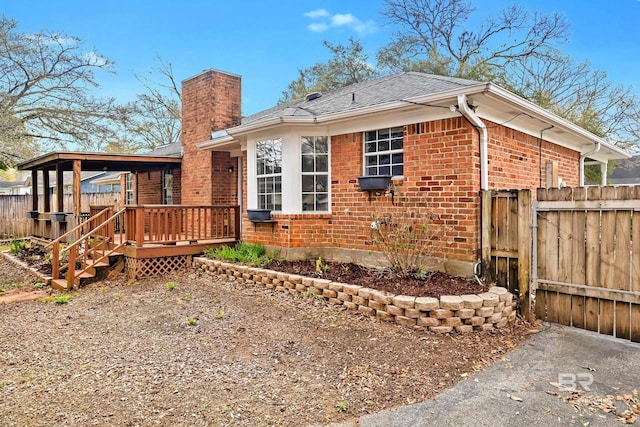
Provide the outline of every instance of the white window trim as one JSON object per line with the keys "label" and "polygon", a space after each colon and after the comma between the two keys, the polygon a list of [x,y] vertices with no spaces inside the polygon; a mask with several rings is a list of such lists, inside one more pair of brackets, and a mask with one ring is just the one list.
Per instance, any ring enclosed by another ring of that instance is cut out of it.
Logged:
{"label": "white window trim", "polygon": [[[382,152],[386,154],[388,153],[391,156],[398,153],[403,153],[403,161],[402,165],[404,170],[405,163],[404,152],[405,141],[404,135],[405,125],[397,125],[399,126],[381,127],[367,130],[362,132],[362,176],[371,176],[367,174],[367,168],[366,159],[372,155],[374,155],[373,153],[366,153],[366,143],[370,141],[366,141],[366,132],[376,131],[377,132],[381,130],[387,129],[391,130],[391,129],[396,127],[402,129],[403,139],[403,149],[386,150]],[[400,175],[395,175],[391,174],[392,178],[402,178],[404,174]],[[381,152],[376,150],[375,155],[381,154]],[[392,163],[390,163],[391,168]]]}
{"label": "white window trim", "polygon": [[[299,183],[298,198],[299,196],[298,205],[301,214],[327,213],[331,213],[331,193],[332,195],[331,187],[331,137],[328,135],[322,135],[308,134],[303,132],[298,137],[298,146],[299,154],[298,152],[299,164]],[[302,172],[302,137],[327,137],[327,153],[328,169],[326,173],[327,179],[327,210],[303,210],[302,205],[302,175],[325,175],[325,173],[309,172]]]}

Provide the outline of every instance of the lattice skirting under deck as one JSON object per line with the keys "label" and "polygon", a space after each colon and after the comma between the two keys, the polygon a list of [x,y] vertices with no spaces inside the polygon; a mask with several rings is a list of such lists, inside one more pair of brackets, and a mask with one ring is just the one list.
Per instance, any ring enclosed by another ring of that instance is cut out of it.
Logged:
{"label": "lattice skirting under deck", "polygon": [[125,266],[127,277],[131,279],[136,279],[144,277],[152,277],[166,274],[192,266],[192,255],[181,255],[179,256],[175,256],[152,258],[137,258],[125,257]]}

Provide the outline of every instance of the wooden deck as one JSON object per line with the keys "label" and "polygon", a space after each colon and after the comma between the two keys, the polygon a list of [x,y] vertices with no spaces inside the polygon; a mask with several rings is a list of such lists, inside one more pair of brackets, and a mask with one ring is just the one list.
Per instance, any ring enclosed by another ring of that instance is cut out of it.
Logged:
{"label": "wooden deck", "polygon": [[[79,285],[81,281],[98,277],[96,267],[109,268],[116,264],[113,259],[124,258],[124,267],[128,276],[134,279],[139,277],[161,275],[191,265],[191,257],[208,249],[236,243],[240,235],[240,212],[238,206],[139,205],[126,207],[117,212],[110,207],[93,211],[88,220],[76,226],[49,244],[53,251],[52,259],[53,281],[59,289],[65,289]],[[60,277],[61,271],[68,269],[64,278]],[[67,246],[61,242],[72,242]]]}

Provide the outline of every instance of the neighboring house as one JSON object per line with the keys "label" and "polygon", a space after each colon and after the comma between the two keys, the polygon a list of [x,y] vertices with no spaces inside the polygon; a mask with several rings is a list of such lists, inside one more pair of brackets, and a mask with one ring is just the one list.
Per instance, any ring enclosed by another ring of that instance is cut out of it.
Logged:
{"label": "neighboring house", "polygon": [[[95,193],[100,192],[97,185],[92,182],[94,180],[106,175],[106,172],[95,172],[83,171],[81,174],[81,193]],[[73,178],[73,174],[69,172],[63,174],[63,194],[72,194]],[[49,189],[50,194],[55,194],[56,184],[55,176],[52,171],[51,174]]]}
{"label": "neighboring house", "polygon": [[[434,248],[434,259],[450,272],[470,274],[480,250],[480,189],[534,189],[541,186],[557,186],[559,181],[573,187],[582,184],[584,159],[606,164],[609,160],[629,158],[628,154],[585,130],[493,84],[413,72],[391,75],[278,106],[241,119],[240,76],[210,69],[183,82],[183,142],[181,203],[194,205],[241,204],[243,211],[242,240],[278,247],[290,258],[323,258],[368,263],[380,261],[378,249],[372,242],[372,215],[410,209],[418,214],[434,213],[441,238]],[[368,192],[360,189],[358,176],[392,175],[393,194],[385,190]],[[273,223],[247,221],[246,208],[271,209]],[[547,179],[547,169],[556,171],[555,183]]]}
{"label": "neighboring house", "polygon": [[122,175],[126,174],[126,172],[112,172],[103,174],[95,178],[90,181],[91,184],[96,186],[97,192],[102,193],[121,193],[121,187]]}
{"label": "neighboring house", "polygon": [[25,195],[30,194],[31,191],[30,174],[26,172],[18,171],[14,169],[9,169],[0,173],[0,195]]}
{"label": "neighboring house", "polygon": [[615,162],[615,166],[609,169],[607,180],[610,185],[640,185],[640,154],[627,159]]}

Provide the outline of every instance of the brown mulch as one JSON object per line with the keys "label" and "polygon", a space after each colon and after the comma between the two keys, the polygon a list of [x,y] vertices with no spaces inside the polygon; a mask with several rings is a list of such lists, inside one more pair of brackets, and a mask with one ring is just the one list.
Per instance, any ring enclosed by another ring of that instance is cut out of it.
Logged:
{"label": "brown mulch", "polygon": [[389,271],[365,267],[350,263],[322,262],[326,269],[321,267],[321,274],[317,269],[315,261],[291,261],[273,260],[263,268],[299,275],[327,279],[335,282],[346,283],[386,291],[398,295],[406,295],[423,297],[439,297],[443,295],[453,295],[476,294],[485,292],[490,288],[486,285],[478,283],[477,281],[440,272],[428,273],[423,280],[412,278],[405,278],[395,275]]}
{"label": "brown mulch", "polygon": [[[528,325],[519,323],[512,328],[485,333],[439,335],[383,322],[316,299],[305,299],[193,270],[129,283],[121,274],[115,280],[92,283],[72,293],[68,304],[40,301],[0,304],[0,425],[279,426],[302,426],[354,420],[366,414],[432,398],[443,390],[503,357],[528,337]],[[0,266],[0,281],[33,288],[33,283],[20,268],[2,260]]]}
{"label": "brown mulch", "polygon": [[38,245],[32,244],[21,251],[16,257],[21,260],[44,275],[47,276],[51,276],[52,270],[51,263],[45,261],[45,257],[47,253],[42,246]]}

